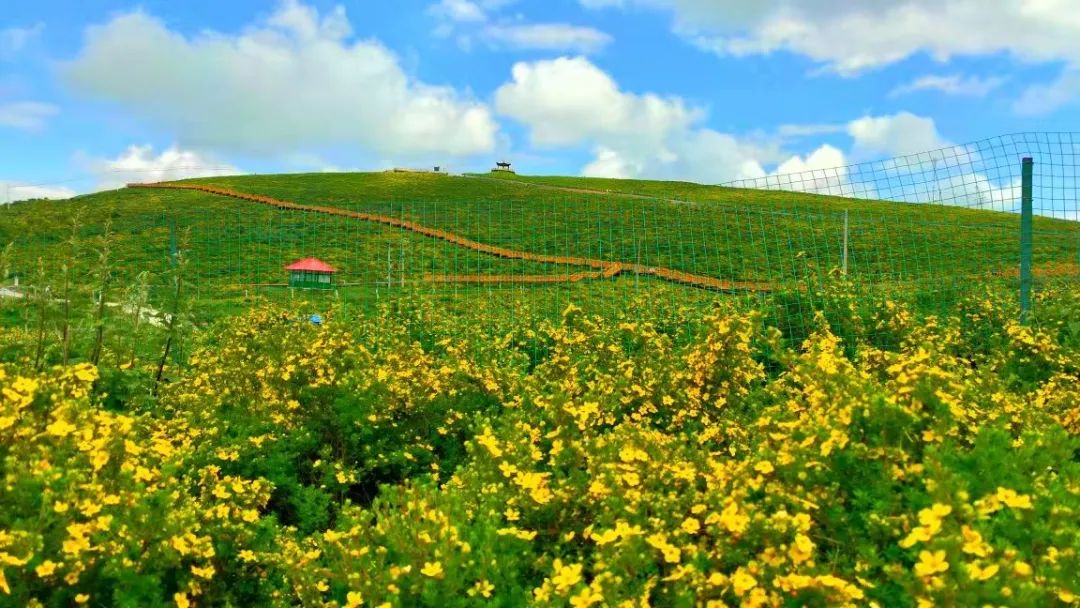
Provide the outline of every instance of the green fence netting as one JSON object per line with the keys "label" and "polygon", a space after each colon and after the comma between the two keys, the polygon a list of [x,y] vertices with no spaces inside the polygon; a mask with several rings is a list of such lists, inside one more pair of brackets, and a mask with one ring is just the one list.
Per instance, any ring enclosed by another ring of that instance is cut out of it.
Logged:
{"label": "green fence netting", "polygon": [[[1080,229],[1076,179],[1080,134],[1027,132],[900,158],[708,186],[690,184],[498,176],[322,175],[218,177],[182,182],[184,188],[129,188],[92,200],[100,209],[75,201],[10,205],[0,213],[0,238],[13,244],[4,268],[10,303],[48,287],[53,309],[65,277],[81,285],[81,298],[92,303],[104,289],[112,311],[124,311],[133,285],[147,284],[147,307],[166,317],[174,307],[199,324],[267,300],[285,303],[300,311],[365,315],[393,306],[420,317],[433,312],[499,331],[558,317],[571,303],[597,315],[618,315],[634,305],[662,322],[668,312],[684,307],[754,307],[793,340],[807,334],[818,312],[842,314],[851,293],[870,306],[890,299],[907,303],[923,314],[948,313],[960,299],[989,288],[1019,299],[1021,267],[1022,158],[1032,158],[1030,280],[1035,292],[1045,283],[1080,279]],[[332,289],[298,289],[289,284],[288,264],[312,258],[333,267]],[[108,242],[107,275],[101,268],[101,251]],[[177,304],[176,281],[185,286]]]}

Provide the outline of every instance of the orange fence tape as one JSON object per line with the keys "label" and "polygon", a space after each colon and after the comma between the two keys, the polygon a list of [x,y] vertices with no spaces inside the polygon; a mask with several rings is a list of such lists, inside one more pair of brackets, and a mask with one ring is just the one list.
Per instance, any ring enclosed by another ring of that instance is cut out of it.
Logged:
{"label": "orange fence tape", "polygon": [[299,204],[266,196],[245,193],[209,185],[181,183],[129,183],[128,188],[145,188],[191,190],[263,204],[280,209],[346,217],[396,227],[457,245],[475,251],[506,259],[517,259],[536,262],[591,267],[600,271],[555,275],[425,275],[425,280],[438,283],[571,283],[586,280],[609,279],[625,272],[652,276],[672,282],[700,288],[724,291],[772,291],[771,285],[759,282],[727,281],[712,277],[692,274],[666,268],[616,262],[587,258],[546,255],[514,250],[478,242],[444,230],[424,226],[411,221],[383,215],[352,211],[340,208]]}

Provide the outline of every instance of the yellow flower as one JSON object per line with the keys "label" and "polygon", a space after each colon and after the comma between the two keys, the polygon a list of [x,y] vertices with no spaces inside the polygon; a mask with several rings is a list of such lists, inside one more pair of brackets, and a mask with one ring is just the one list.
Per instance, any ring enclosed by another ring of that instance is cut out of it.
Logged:
{"label": "yellow flower", "polygon": [[469,589],[468,594],[471,598],[479,595],[485,598],[490,598],[495,586],[485,579],[476,582],[473,587]]}
{"label": "yellow flower", "polygon": [[1021,495],[1010,489],[998,487],[995,497],[1008,507],[1020,509],[1032,509],[1033,507],[1030,496],[1025,495]]}
{"label": "yellow flower", "polygon": [[662,552],[667,563],[678,563],[681,559],[681,550],[667,542],[666,538],[662,533],[657,533],[650,536],[646,539],[647,543]]}
{"label": "yellow flower", "polygon": [[936,503],[928,509],[925,509],[920,512],[920,521],[924,516],[930,518],[931,517],[938,521],[952,512],[952,506]]}
{"label": "yellow flower", "polygon": [[88,364],[83,364],[75,368],[75,377],[80,380],[86,382],[92,382],[96,380],[98,376],[96,368]]}
{"label": "yellow flower", "polygon": [[909,548],[913,546],[918,542],[927,542],[933,537],[928,528],[921,526],[917,526],[910,532],[908,536],[903,539],[898,543],[901,548]]}
{"label": "yellow flower", "polygon": [[525,541],[532,541],[537,535],[537,531],[524,530],[513,527],[498,529],[497,534],[501,536],[510,535]]}
{"label": "yellow flower", "polygon": [[1019,561],[1014,564],[1013,571],[1017,576],[1024,577],[1030,576],[1032,574],[1033,570],[1031,566],[1025,562]]}
{"label": "yellow flower", "polygon": [[798,564],[808,560],[812,557],[815,546],[809,537],[803,534],[798,534],[796,537],[789,550],[789,556],[794,563]]}
{"label": "yellow flower", "polygon": [[215,573],[215,569],[212,564],[204,567],[198,567],[193,565],[191,568],[193,574],[204,579],[209,580],[213,577]]}
{"label": "yellow flower", "polygon": [[424,566],[421,570],[421,573],[426,576],[433,578],[440,578],[444,575],[444,571],[440,562],[426,562]]}
{"label": "yellow flower", "polygon": [[741,566],[730,579],[736,594],[741,597],[749,591],[757,586],[757,582],[755,578],[747,572]]}
{"label": "yellow flower", "polygon": [[178,592],[174,594],[173,598],[176,604],[177,608],[189,608],[191,604],[189,599],[186,593]]}
{"label": "yellow flower", "polygon": [[603,596],[599,593],[594,591],[589,587],[585,587],[577,594],[571,598],[570,603],[573,608],[587,608],[592,605],[603,601]]}
{"label": "yellow flower", "polygon": [[59,437],[63,437],[68,435],[76,430],[75,426],[63,420],[57,420],[57,421],[47,426],[46,431],[51,435]]}
{"label": "yellow flower", "polygon": [[749,517],[739,513],[738,507],[735,503],[731,503],[725,507],[719,518],[719,522],[730,532],[736,535],[739,535],[744,532],[749,523]]}
{"label": "yellow flower", "polygon": [[707,581],[710,586],[716,587],[725,585],[728,581],[727,577],[721,573],[717,572],[712,572],[707,580]]}
{"label": "yellow flower", "polygon": [[964,541],[962,551],[967,554],[979,557],[986,557],[989,553],[991,549],[988,544],[984,542],[980,533],[969,526],[964,525],[961,530]]}
{"label": "yellow flower", "polygon": [[90,598],[90,595],[81,593],[76,595],[74,599],[77,604],[84,604],[88,602]]}
{"label": "yellow flower", "polygon": [[582,580],[582,564],[573,564],[564,566],[560,560],[556,559],[553,563],[555,574],[551,579],[560,594],[564,594],[571,588]]}
{"label": "yellow flower", "polygon": [[62,548],[65,554],[77,555],[83,551],[89,549],[90,545],[88,539],[83,535],[81,534],[63,541]]}
{"label": "yellow flower", "polygon": [[344,608],[357,608],[363,605],[364,601],[362,596],[360,592],[354,591],[348,591],[346,598],[346,603]]}
{"label": "yellow flower", "polygon": [[987,580],[995,575],[999,570],[999,566],[995,564],[992,564],[986,567],[980,567],[977,563],[973,563],[966,566],[967,573],[972,580],[981,581]]}
{"label": "yellow flower", "polygon": [[615,529],[611,529],[592,535],[592,540],[599,546],[611,543],[619,539],[619,534]]}
{"label": "yellow flower", "polygon": [[45,578],[51,576],[55,572],[57,565],[56,563],[49,560],[45,560],[34,569],[38,577]]}
{"label": "yellow flower", "polygon": [[484,432],[476,437],[475,441],[480,445],[487,449],[489,453],[492,457],[498,458],[502,456],[503,452],[499,447],[497,439],[491,434],[491,428],[485,428]]}
{"label": "yellow flower", "polygon": [[773,465],[768,461],[761,461],[755,465],[754,469],[760,473],[765,474],[770,474],[775,470]]}
{"label": "yellow flower", "polygon": [[246,522],[256,522],[259,518],[259,514],[257,510],[253,509],[247,509],[242,512],[242,519]]}
{"label": "yellow flower", "polygon": [[680,526],[682,530],[688,534],[696,534],[700,529],[700,523],[697,519],[692,517],[689,517],[684,520]]}
{"label": "yellow flower", "polygon": [[924,550],[919,553],[919,561],[915,566],[915,571],[918,576],[931,576],[935,574],[947,571],[950,565],[946,559],[946,552],[942,550],[932,552]]}

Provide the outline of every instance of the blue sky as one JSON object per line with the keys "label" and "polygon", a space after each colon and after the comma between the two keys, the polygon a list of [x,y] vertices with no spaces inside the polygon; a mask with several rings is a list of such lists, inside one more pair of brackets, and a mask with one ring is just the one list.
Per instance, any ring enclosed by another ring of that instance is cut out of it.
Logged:
{"label": "blue sky", "polygon": [[1002,0],[910,0],[851,2],[844,0],[552,0],[300,1],[207,0],[123,2],[104,0],[5,0],[0,24],[0,197],[56,196],[116,186],[126,181],[236,172],[289,172],[439,165],[458,171],[484,170],[503,157],[528,173],[683,179],[712,183],[917,152],[1018,130],[1073,130],[1080,96],[1080,21],[1068,0],[1020,3]]}

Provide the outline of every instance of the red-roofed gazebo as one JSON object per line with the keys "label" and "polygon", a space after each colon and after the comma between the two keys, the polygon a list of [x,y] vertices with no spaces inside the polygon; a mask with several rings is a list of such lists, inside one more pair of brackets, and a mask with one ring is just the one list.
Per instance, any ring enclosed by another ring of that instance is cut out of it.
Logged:
{"label": "red-roofed gazebo", "polygon": [[309,289],[333,289],[333,276],[338,270],[317,258],[307,258],[295,262],[285,268],[289,273],[289,286],[294,288]]}

